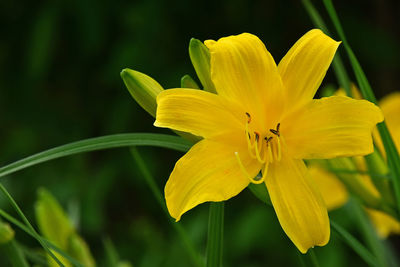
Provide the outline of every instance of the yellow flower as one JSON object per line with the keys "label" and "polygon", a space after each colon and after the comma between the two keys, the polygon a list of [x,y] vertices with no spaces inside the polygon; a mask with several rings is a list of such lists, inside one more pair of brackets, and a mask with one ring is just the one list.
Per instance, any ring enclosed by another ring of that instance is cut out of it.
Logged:
{"label": "yellow flower", "polygon": [[[309,171],[311,176],[317,185],[322,194],[328,210],[332,210],[341,206],[347,202],[348,196],[346,188],[338,178],[333,174],[323,169],[315,163],[309,165]],[[384,115],[387,126],[391,134],[397,149],[400,150],[400,92],[395,92],[383,98],[379,103],[380,106]],[[400,234],[400,222],[384,212],[368,208],[366,211],[381,238],[385,238],[392,234]],[[376,188],[368,175],[357,175],[357,177],[350,177],[361,181],[363,186],[368,190],[370,194],[380,199],[380,193]],[[354,158],[358,170],[366,172],[367,168],[363,159],[359,157]],[[376,128],[374,130],[374,138],[378,147],[383,153],[385,152],[383,146],[380,136]],[[360,100],[362,97],[358,89],[353,84],[352,90],[353,97]],[[334,95],[345,95],[344,91],[340,89]]]}
{"label": "yellow flower", "polygon": [[211,75],[217,94],[192,89],[172,89],[161,92],[156,99],[158,103],[155,126],[185,131],[204,138],[190,149],[176,164],[165,187],[166,202],[170,214],[178,221],[183,213],[206,201],[224,201],[238,194],[251,183],[265,183],[277,216],[284,231],[302,253],[316,245],[324,245],[329,241],[330,231],[327,210],[318,190],[310,180],[303,159],[328,158],[343,156],[365,155],[373,152],[371,129],[383,119],[380,109],[368,101],[339,96],[317,99],[313,98],[331,62],[339,44],[318,30],[311,30],[299,39],[277,66],[274,60],[261,41],[255,36],[247,33],[204,42],[211,52]]}
{"label": "yellow flower", "polygon": [[[379,106],[380,106],[385,116],[385,120],[389,131],[392,137],[398,152],[400,152],[400,92],[395,92],[386,96],[379,102]],[[382,141],[378,132],[376,128],[374,131],[374,135],[377,146],[381,152],[385,155],[385,152]]]}
{"label": "yellow flower", "polygon": [[[310,175],[320,191],[328,210],[333,210],[340,207],[346,203],[348,199],[348,193],[345,187],[339,179],[334,174],[327,171],[317,164],[313,163],[308,166]],[[395,219],[386,213],[373,209],[367,208],[366,211],[370,218],[378,234],[381,238],[385,238],[392,234],[400,234],[400,223]],[[368,176],[359,177],[363,184],[370,193],[379,197],[379,193]]]}

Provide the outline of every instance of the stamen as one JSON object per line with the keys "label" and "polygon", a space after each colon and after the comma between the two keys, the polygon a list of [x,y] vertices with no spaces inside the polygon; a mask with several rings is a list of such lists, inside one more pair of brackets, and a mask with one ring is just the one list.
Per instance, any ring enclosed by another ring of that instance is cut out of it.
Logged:
{"label": "stamen", "polygon": [[280,123],[278,123],[275,131],[275,129],[270,129],[270,132],[278,136],[279,138],[280,134],[279,130],[280,126]]}
{"label": "stamen", "polygon": [[258,141],[256,144],[255,142],[255,153],[258,161],[263,164],[264,163],[266,162],[262,160],[260,156],[259,145]]}
{"label": "stamen", "polygon": [[264,139],[266,140],[267,147],[268,146],[270,141],[271,141],[273,137],[267,137],[269,138],[265,137]]}
{"label": "stamen", "polygon": [[248,123],[252,122],[251,121],[251,115],[247,112],[245,113],[248,118],[247,124]]}
{"label": "stamen", "polygon": [[250,176],[242,163],[242,161],[240,159],[238,152],[234,152],[235,154],[235,156],[237,160],[240,167],[240,168],[245,176],[253,183],[255,184],[259,184],[263,182],[263,178],[259,179],[261,180],[256,180]]}
{"label": "stamen", "polygon": [[268,150],[269,162],[272,163],[273,163],[273,159],[271,146],[268,146]]}
{"label": "stamen", "polygon": [[277,141],[277,151],[278,149],[277,161],[280,161],[281,159],[281,146],[280,139],[278,136]]}
{"label": "stamen", "polygon": [[262,173],[262,178],[260,180],[261,182],[260,183],[265,181],[267,173],[268,173],[268,169],[269,165],[267,162],[264,166]]}
{"label": "stamen", "polygon": [[247,139],[248,149],[249,152],[251,157],[254,158],[256,158],[256,156],[252,150],[253,149],[253,145],[251,143],[251,136],[249,132],[248,122],[247,124],[246,122],[246,135],[249,137],[245,139]]}

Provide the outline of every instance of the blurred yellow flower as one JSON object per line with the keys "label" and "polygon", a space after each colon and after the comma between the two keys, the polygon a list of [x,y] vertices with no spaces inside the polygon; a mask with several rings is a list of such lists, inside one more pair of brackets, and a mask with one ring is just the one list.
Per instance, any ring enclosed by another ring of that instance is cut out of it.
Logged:
{"label": "blurred yellow flower", "polygon": [[158,103],[155,126],[185,131],[204,138],[192,147],[176,164],[165,187],[165,196],[169,213],[178,221],[183,213],[206,201],[224,201],[238,194],[251,183],[265,183],[280,224],[288,236],[302,253],[316,245],[324,245],[329,241],[330,229],[326,207],[318,190],[310,179],[303,159],[364,155],[373,152],[371,131],[375,124],[383,120],[380,109],[368,101],[339,96],[317,99],[313,98],[331,62],[339,44],[318,30],[311,30],[299,39],[277,66],[274,60],[260,39],[248,33],[222,38],[217,41],[209,40],[204,42],[211,52],[211,78],[218,94],[192,89],[172,89],[161,92],[156,99]]}
{"label": "blurred yellow flower", "polygon": [[[346,203],[348,194],[346,188],[338,178],[334,174],[327,171],[316,164],[311,164],[308,166],[311,176],[317,185],[322,194],[324,200],[327,206],[328,210],[332,210],[341,206]],[[379,104],[384,115],[387,126],[398,150],[400,149],[400,92],[395,92],[382,99]],[[380,237],[385,238],[391,234],[400,234],[400,224],[397,220],[383,212],[368,208],[366,210]],[[369,192],[373,195],[379,198],[380,196],[379,192],[376,188],[368,175],[360,175],[360,180]],[[384,148],[377,129],[374,129],[374,138],[380,151],[384,154]],[[354,158],[358,169],[362,171],[367,171],[365,163],[361,157]],[[357,88],[353,84],[352,89],[353,97],[357,99],[363,98]],[[345,95],[344,91],[340,89],[335,95]]]}

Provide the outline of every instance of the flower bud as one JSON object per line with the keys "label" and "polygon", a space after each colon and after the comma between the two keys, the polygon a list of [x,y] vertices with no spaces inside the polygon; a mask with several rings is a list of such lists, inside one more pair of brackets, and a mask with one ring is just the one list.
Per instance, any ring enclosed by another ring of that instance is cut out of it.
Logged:
{"label": "flower bud", "polygon": [[162,86],[156,81],[151,77],[137,71],[132,70],[127,68],[122,70],[120,75],[124,82],[130,93],[137,103],[151,115],[154,117],[156,116],[156,109],[157,105],[156,100],[157,95],[164,90]]}

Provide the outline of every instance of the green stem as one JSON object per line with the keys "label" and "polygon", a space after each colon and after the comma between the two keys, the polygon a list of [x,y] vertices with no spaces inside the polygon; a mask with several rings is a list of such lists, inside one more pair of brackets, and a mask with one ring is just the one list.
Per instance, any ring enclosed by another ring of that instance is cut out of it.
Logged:
{"label": "green stem", "polygon": [[176,231],[184,244],[184,247],[187,251],[194,265],[199,267],[204,265],[201,262],[201,261],[197,252],[198,251],[193,244],[187,234],[185,230],[181,225],[172,220],[168,212],[163,196],[156,183],[154,178],[147,167],[146,164],[138,151],[134,146],[130,150],[133,157],[138,167],[138,168],[157,201],[160,206]]}
{"label": "green stem", "polygon": [[224,202],[210,202],[209,214],[208,235],[206,256],[207,258],[206,267],[222,267],[223,243],[224,219]]}

